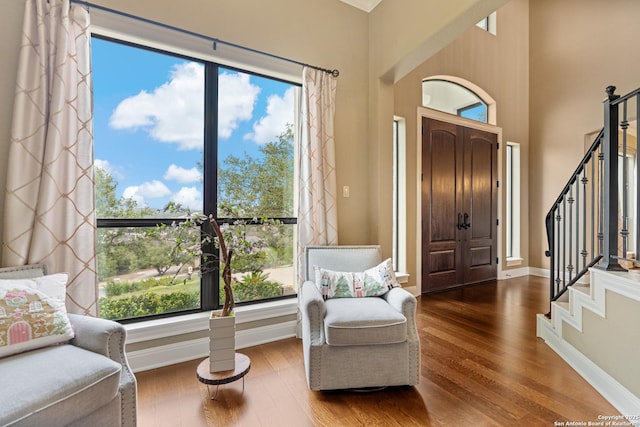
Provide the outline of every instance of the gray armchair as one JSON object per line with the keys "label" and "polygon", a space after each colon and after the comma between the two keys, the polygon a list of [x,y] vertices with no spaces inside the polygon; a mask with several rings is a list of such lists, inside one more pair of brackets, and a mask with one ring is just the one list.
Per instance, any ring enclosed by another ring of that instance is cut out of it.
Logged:
{"label": "gray armchair", "polygon": [[311,390],[349,389],[387,386],[418,385],[420,374],[420,355],[419,340],[416,327],[416,298],[401,287],[393,288],[381,297],[349,298],[337,298],[324,300],[314,281],[314,266],[337,271],[354,272],[363,271],[375,266],[381,262],[380,246],[311,246],[306,249],[306,280],[301,289],[301,315],[303,351],[307,382]]}
{"label": "gray armchair", "polygon": [[[126,331],[122,325],[112,321],[84,316],[69,314],[69,319],[76,336],[67,344],[54,345],[0,358],[0,377],[7,379],[0,389],[0,426],[50,426],[133,427],[137,424],[136,407],[136,380],[128,364],[124,349]],[[14,279],[38,277],[45,273],[43,265],[0,268],[0,279]]]}

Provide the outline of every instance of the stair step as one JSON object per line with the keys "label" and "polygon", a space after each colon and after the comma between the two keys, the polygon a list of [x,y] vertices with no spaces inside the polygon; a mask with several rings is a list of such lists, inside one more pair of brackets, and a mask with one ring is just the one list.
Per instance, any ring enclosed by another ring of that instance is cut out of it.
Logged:
{"label": "stair step", "polygon": [[591,293],[591,289],[590,284],[575,284],[574,286],[573,284],[573,289],[577,291],[581,292],[587,295],[590,295]]}

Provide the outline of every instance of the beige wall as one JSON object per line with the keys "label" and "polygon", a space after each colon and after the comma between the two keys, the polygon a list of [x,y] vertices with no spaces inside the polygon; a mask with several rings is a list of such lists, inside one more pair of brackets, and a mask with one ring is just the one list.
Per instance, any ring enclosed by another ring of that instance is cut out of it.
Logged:
{"label": "beige wall", "polygon": [[640,36],[640,28],[637,24],[637,18],[640,14],[640,2],[633,0],[536,0],[530,2],[530,187],[530,266],[548,268],[548,259],[543,256],[547,246],[544,225],[544,216],[570,176],[576,166],[584,154],[584,135],[603,126],[602,101],[605,97],[604,88],[609,85],[617,85],[619,94],[625,94],[640,86],[640,54],[631,46]]}
{"label": "beige wall", "polygon": [[[323,67],[339,69],[335,130],[336,136],[337,180],[338,188],[348,184],[351,188],[351,198],[339,198],[339,241],[344,244],[369,243],[367,202],[369,197],[368,177],[363,173],[367,168],[368,138],[367,122],[368,100],[368,14],[336,0],[272,0],[268,1],[184,0],[180,2],[148,0],[94,0],[96,4],[156,21]],[[3,71],[0,77],[0,95],[3,101],[0,105],[0,188],[4,189],[12,107],[24,4],[24,0],[5,0],[0,20],[0,50],[3,60]],[[0,209],[3,205],[4,197],[0,197]]]}
{"label": "beige wall", "polygon": [[589,359],[619,382],[636,396],[640,396],[640,366],[638,362],[640,358],[640,329],[636,326],[640,324],[640,302],[623,296],[614,292],[606,291],[606,318],[603,318],[587,309],[583,308],[582,319],[582,332],[563,322],[562,337]]}
{"label": "beige wall", "polygon": [[384,256],[391,256],[392,232],[392,124],[394,112],[394,91],[393,84],[456,38],[464,31],[509,0],[458,0],[454,1],[424,0],[384,0],[370,13],[369,24],[369,164],[368,174],[370,190],[369,209],[370,236],[372,241],[381,244]]}
{"label": "beige wall", "polygon": [[[528,22],[529,0],[513,0],[497,11],[497,36],[493,35],[474,26],[457,39],[395,84],[394,91],[395,114],[406,119],[407,137],[407,233],[408,271],[413,275],[416,270],[416,245],[420,243],[417,222],[419,169],[417,160],[418,146],[417,108],[422,102],[421,82],[425,78],[436,75],[448,75],[464,79],[482,88],[497,102],[497,126],[503,129],[503,149],[507,140],[521,143],[522,174],[521,215],[522,238],[521,245],[521,255],[524,259],[523,266],[528,264],[528,220],[527,165],[529,145],[529,96]],[[504,212],[498,216],[504,218]],[[504,171],[504,160],[501,167]]]}

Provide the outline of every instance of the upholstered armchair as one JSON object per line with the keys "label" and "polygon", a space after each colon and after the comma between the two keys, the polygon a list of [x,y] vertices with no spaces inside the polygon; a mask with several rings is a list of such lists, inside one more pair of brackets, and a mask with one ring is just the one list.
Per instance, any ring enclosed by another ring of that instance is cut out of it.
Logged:
{"label": "upholstered armchair", "polygon": [[381,262],[380,246],[312,246],[306,248],[306,279],[301,290],[301,320],[304,361],[307,381],[310,390],[355,389],[388,386],[414,385],[419,382],[420,370],[420,355],[419,340],[416,327],[416,298],[401,287],[394,287],[380,296],[344,298],[324,298],[321,286],[316,286],[315,267],[343,272],[361,272],[376,266]]}
{"label": "upholstered armchair", "polygon": [[[125,352],[126,331],[123,326],[113,321],[74,314],[67,314],[75,336],[67,342],[37,348],[0,358],[0,375],[3,379],[3,384],[0,388],[0,426],[48,426],[135,427],[137,423],[136,379],[129,366]],[[0,282],[4,282],[5,289],[14,286],[15,280],[40,278],[47,279],[44,265],[29,265],[20,267],[0,268]],[[0,344],[7,345],[7,336],[0,332]],[[0,311],[0,320],[6,323],[6,316]],[[38,307],[34,306],[34,314],[38,315]]]}

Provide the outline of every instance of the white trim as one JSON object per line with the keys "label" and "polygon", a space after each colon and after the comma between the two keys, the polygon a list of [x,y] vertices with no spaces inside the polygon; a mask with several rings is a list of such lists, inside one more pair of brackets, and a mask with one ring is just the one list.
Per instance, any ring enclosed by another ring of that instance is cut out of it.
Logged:
{"label": "white trim", "polygon": [[[127,351],[127,357],[133,372],[138,372],[201,358],[207,357],[209,353],[209,337],[195,339],[134,351]],[[295,337],[296,327],[296,320],[271,325],[236,331],[236,350],[288,338]]]}
{"label": "white trim", "polygon": [[524,258],[516,257],[511,257],[513,258],[508,258],[506,259],[506,263],[507,267],[522,265],[523,259]]}
{"label": "white trim", "polygon": [[[169,365],[207,356],[209,347],[209,338],[199,338],[193,340],[183,341],[131,351],[127,350],[127,355],[131,366],[134,371],[141,371]],[[127,330],[127,344],[131,344],[178,336],[190,333],[208,331],[210,311],[193,314],[153,320],[123,325]],[[246,306],[236,307],[235,312],[237,326],[247,323],[297,314],[297,299],[287,299]],[[236,348],[243,348],[283,339],[295,336],[295,330],[296,320],[236,331]]]}
{"label": "white trim", "polygon": [[504,280],[513,278],[527,276],[532,274],[530,272],[531,268],[529,267],[521,267],[523,268],[510,269],[501,271],[499,277],[498,275],[498,280]]}
{"label": "white trim", "polygon": [[[640,301],[640,274],[635,272],[609,272],[593,268],[590,271],[591,282],[588,288],[570,287],[568,291],[568,300],[564,297],[562,302],[552,302],[551,307],[551,320],[540,314],[537,317],[537,336],[541,338],[574,369],[615,407],[623,414],[638,416],[638,408],[640,408],[640,398],[632,393],[563,338],[563,321],[580,332],[583,330],[583,307],[602,317],[606,317],[606,290],[611,291],[633,300]],[[640,420],[635,419],[636,425],[640,425]]]}
{"label": "white trim", "polygon": [[[194,314],[164,318],[134,323],[124,325],[127,330],[127,344],[136,343],[207,330],[209,326],[208,321],[210,312],[203,312]],[[297,299],[289,299],[237,307],[235,308],[236,324],[256,321],[289,315],[297,313]]]}
{"label": "white trim", "polygon": [[[607,373],[563,339],[555,333],[551,322],[543,314],[537,314],[537,336],[543,339],[548,346],[554,351],[564,360],[622,414],[637,416],[640,405],[640,399],[623,386]],[[635,425],[640,425],[640,420],[634,420]]]}

